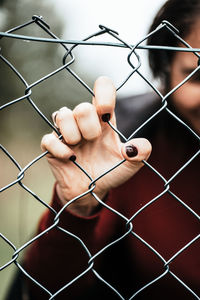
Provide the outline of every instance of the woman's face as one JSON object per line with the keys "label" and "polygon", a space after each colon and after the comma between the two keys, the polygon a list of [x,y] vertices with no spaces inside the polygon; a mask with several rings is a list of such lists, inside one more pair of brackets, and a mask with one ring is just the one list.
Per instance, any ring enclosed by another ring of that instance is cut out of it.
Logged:
{"label": "woman's face", "polygon": [[[195,75],[175,92],[172,96],[173,102],[176,108],[192,128],[200,135],[200,69]],[[171,79],[170,77],[171,88],[176,86],[198,66],[198,60],[197,56],[192,53],[181,52],[177,52],[174,57],[171,67]],[[184,39],[194,48],[200,48],[200,26],[195,26],[190,35]]]}

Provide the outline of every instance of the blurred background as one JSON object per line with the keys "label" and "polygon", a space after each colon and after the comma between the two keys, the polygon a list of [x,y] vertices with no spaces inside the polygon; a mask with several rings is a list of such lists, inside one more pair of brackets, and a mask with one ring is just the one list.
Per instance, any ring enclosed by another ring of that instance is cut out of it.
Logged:
{"label": "blurred background", "polygon": [[[134,44],[146,35],[154,15],[166,0],[142,0],[138,1],[128,0],[123,1],[61,0],[0,0],[0,31],[4,31],[30,20],[33,15],[42,15],[44,20],[50,25],[52,31],[60,38],[78,40],[82,39],[99,30],[98,25],[102,24],[119,32],[119,36],[128,43]],[[22,168],[41,153],[40,146],[41,137],[47,132],[51,131],[49,127],[33,109],[26,99],[4,109],[0,113],[0,124],[1,128],[0,135],[1,143],[18,162]],[[39,219],[45,207],[17,184],[0,194],[0,232],[5,236],[18,248],[28,241],[34,233]],[[1,54],[15,66],[26,80],[30,84],[61,66],[64,52],[61,46],[55,44],[31,42],[6,38],[2,38],[0,42]],[[100,75],[106,75],[112,78],[117,87],[131,70],[127,62],[127,56],[129,52],[128,49],[97,46],[80,46],[75,49],[74,54],[76,59],[71,68],[92,88],[95,79]],[[51,120],[51,113],[64,105],[72,108],[82,101],[91,101],[91,96],[86,89],[79,84],[69,73],[64,70],[33,88],[31,98],[47,118]],[[54,180],[45,159],[41,159],[26,171],[23,183],[48,204],[51,199],[52,187]],[[24,95],[24,85],[2,60],[0,60],[0,106],[17,98]],[[19,171],[5,154],[1,150],[0,157],[0,184],[1,188],[15,180]],[[121,97],[148,92],[148,87],[137,75],[131,78],[116,96]],[[7,290],[16,270],[16,266],[12,264],[0,272],[0,299],[4,299]],[[11,260],[13,251],[4,240],[0,238],[0,266]],[[49,37],[35,23],[15,33],[42,37]],[[151,79],[151,75],[147,63],[147,54],[145,50],[140,50],[142,65],[141,72]],[[101,36],[94,40],[116,42],[111,37]],[[19,260],[24,256],[21,252]]]}

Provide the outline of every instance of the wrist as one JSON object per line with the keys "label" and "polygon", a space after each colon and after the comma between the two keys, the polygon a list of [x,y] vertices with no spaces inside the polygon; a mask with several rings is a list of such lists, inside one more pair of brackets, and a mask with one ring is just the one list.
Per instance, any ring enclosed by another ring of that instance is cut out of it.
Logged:
{"label": "wrist", "polygon": [[[66,209],[76,215],[83,216],[87,217],[97,213],[99,211],[100,207],[100,205],[98,201],[91,193],[88,193],[88,194],[80,198],[69,204],[69,206],[66,206]],[[74,198],[66,197],[65,196],[67,193],[64,192],[62,188],[61,189],[58,183],[56,185],[56,192],[59,198],[62,205],[67,205],[65,204]],[[103,199],[104,199],[107,193],[108,192],[97,193],[98,198]]]}

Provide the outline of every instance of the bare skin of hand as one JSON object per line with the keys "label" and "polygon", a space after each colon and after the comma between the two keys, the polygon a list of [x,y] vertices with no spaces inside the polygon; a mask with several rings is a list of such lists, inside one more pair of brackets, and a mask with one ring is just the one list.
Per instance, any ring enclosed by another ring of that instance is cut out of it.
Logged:
{"label": "bare skin of hand", "polygon": [[[111,80],[106,77],[99,77],[96,81],[94,87],[94,95],[92,103],[81,103],[72,110],[64,107],[54,114],[56,117],[56,124],[60,131],[63,137],[63,141],[59,140],[55,133],[47,134],[42,138],[41,145],[43,151],[48,151],[47,158],[57,182],[56,188],[59,198],[63,204],[73,199],[77,196],[87,191],[91,182],[87,176],[69,159],[75,155],[77,163],[83,167],[93,180],[124,159],[127,159],[124,163],[104,176],[96,182],[96,186],[93,192],[101,199],[107,194],[109,190],[122,184],[134,175],[143,165],[142,160],[147,160],[151,152],[151,144],[145,139],[140,138],[131,140],[125,144],[121,142],[117,134],[103,119],[110,116],[111,123],[116,126],[115,114],[114,114],[116,95],[116,90]],[[67,209],[81,216],[88,216],[94,213],[99,204],[97,200],[89,193],[87,195],[71,203]]]}

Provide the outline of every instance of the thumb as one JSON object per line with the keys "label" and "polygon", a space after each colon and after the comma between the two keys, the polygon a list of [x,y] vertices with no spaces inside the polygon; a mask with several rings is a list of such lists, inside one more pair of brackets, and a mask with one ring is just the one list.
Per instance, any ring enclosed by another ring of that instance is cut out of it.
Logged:
{"label": "thumb", "polygon": [[127,161],[128,162],[135,164],[136,163],[140,163],[144,160],[147,160],[149,157],[151,153],[152,147],[150,143],[147,139],[143,138],[135,138],[137,139],[133,139],[124,144],[122,144],[121,151],[122,155]]}

